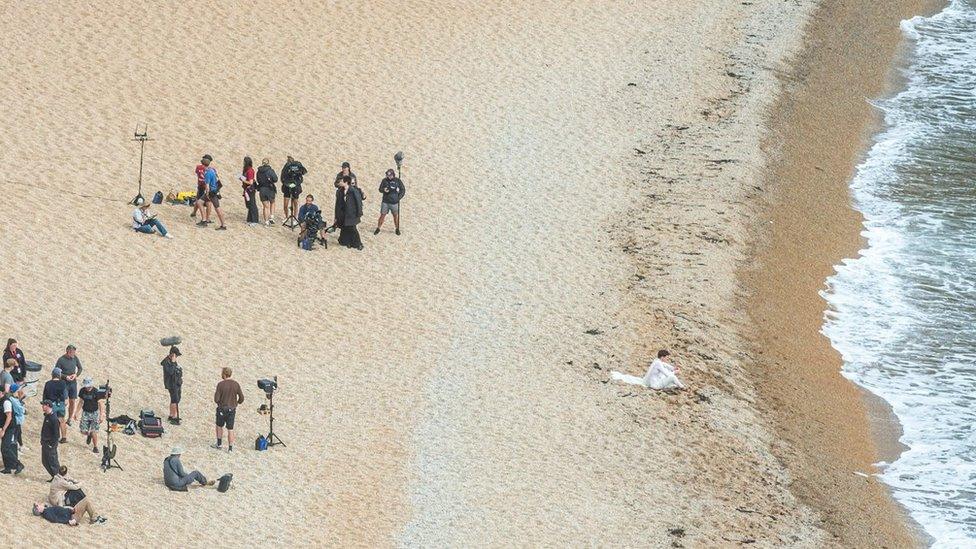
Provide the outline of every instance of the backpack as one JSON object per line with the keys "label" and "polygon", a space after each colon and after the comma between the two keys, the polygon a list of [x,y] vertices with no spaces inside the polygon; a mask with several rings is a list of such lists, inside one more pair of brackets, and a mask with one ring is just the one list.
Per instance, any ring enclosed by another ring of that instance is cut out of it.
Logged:
{"label": "backpack", "polygon": [[142,410],[140,413],[140,418],[138,423],[138,427],[142,435],[143,436],[149,438],[158,438],[162,436],[164,432],[161,419],[151,410]]}
{"label": "backpack", "polygon": [[255,441],[255,450],[260,451],[267,450],[268,446],[268,441],[266,437],[260,434]]}
{"label": "backpack", "polygon": [[163,194],[161,191],[157,191],[154,195],[152,201],[153,204],[161,204],[163,201]]}
{"label": "backpack", "polygon": [[218,478],[218,485],[217,490],[222,493],[226,492],[229,488],[234,474],[228,473]]}

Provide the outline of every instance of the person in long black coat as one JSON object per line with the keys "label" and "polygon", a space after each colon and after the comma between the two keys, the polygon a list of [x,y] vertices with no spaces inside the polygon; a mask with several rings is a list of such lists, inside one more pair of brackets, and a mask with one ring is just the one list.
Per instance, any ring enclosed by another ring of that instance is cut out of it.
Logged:
{"label": "person in long black coat", "polygon": [[336,191],[335,212],[335,224],[341,228],[338,241],[340,245],[362,250],[363,246],[357,226],[360,222],[363,212],[363,198],[360,189],[351,184],[351,177],[345,176],[340,181],[339,187]]}

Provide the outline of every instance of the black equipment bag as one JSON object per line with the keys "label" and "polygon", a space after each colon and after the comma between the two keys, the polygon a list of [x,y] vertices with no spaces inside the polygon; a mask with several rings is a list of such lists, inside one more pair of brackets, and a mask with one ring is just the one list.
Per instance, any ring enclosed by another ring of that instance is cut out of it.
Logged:
{"label": "black equipment bag", "polygon": [[142,436],[149,438],[157,438],[162,436],[164,432],[161,418],[155,415],[153,411],[149,410],[142,410],[140,413],[140,418],[138,424]]}
{"label": "black equipment bag", "polygon": [[218,491],[222,493],[227,491],[229,489],[233,476],[230,472],[218,478]]}

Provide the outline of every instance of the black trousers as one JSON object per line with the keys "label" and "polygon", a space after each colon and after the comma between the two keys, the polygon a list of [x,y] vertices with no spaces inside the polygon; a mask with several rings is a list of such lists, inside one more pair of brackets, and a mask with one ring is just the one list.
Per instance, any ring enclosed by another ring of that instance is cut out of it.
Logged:
{"label": "black trousers", "polygon": [[348,247],[357,248],[362,247],[362,243],[360,235],[356,226],[343,226],[340,230],[340,235],[338,240],[339,244]]}
{"label": "black trousers", "polygon": [[6,470],[14,470],[22,465],[18,458],[18,448],[16,440],[17,426],[13,423],[5,432],[0,445],[0,454],[2,454],[3,468]]}
{"label": "black trousers", "polygon": [[256,196],[250,196],[251,200],[246,200],[245,203],[247,210],[247,215],[246,222],[251,223],[259,223],[259,213],[257,203]]}
{"label": "black trousers", "polygon": [[42,463],[45,469],[52,477],[57,475],[60,467],[58,456],[58,442],[48,443],[43,441],[41,444],[42,459]]}

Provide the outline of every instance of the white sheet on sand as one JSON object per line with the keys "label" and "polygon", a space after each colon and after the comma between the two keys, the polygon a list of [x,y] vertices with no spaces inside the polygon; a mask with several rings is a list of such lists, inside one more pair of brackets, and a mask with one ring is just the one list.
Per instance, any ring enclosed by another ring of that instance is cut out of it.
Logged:
{"label": "white sheet on sand", "polygon": [[611,371],[611,376],[614,380],[629,384],[638,385],[644,386],[644,379],[641,377],[630,375],[615,371]]}

